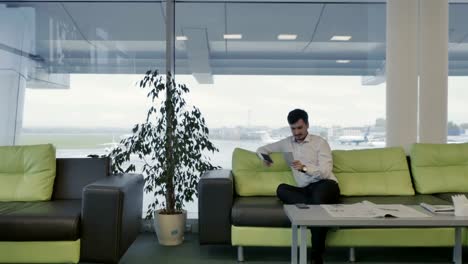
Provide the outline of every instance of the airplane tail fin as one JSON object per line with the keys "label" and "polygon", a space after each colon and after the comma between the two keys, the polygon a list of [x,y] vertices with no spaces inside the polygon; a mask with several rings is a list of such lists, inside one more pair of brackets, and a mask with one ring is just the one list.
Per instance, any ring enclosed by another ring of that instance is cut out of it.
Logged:
{"label": "airplane tail fin", "polygon": [[368,137],[370,133],[370,127],[369,125],[365,134],[364,133],[364,138],[367,143],[369,141]]}

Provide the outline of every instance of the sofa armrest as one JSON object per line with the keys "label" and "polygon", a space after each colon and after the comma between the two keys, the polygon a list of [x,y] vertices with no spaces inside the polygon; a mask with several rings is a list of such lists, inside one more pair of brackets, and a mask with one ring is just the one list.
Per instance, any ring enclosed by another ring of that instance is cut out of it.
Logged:
{"label": "sofa armrest", "polygon": [[142,217],[142,205],[144,181],[143,176],[138,174],[120,174],[111,176],[88,185],[83,190],[81,229],[81,261],[89,262],[118,263],[119,259],[123,255],[139,234]]}
{"label": "sofa armrest", "polygon": [[199,227],[199,240],[200,244],[231,244],[231,211],[233,203],[234,194],[233,187],[233,177],[230,170],[213,170],[205,173],[201,178],[198,185]]}

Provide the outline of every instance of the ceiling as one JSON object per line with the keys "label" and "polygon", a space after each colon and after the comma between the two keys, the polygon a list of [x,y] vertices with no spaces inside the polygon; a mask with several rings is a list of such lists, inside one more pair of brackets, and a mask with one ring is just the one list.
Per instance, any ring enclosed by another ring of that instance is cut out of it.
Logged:
{"label": "ceiling", "polygon": [[[385,1],[310,1],[304,2],[284,3],[273,1],[261,3],[206,1],[202,2],[188,1],[176,3],[176,36],[186,36],[187,40],[176,40],[176,74],[193,74],[201,83],[210,83],[213,74],[312,75],[342,75],[379,76],[385,71],[385,24],[386,18]],[[5,46],[31,55],[36,61],[36,72],[57,73],[129,73],[142,73],[151,68],[165,69],[165,2],[65,2],[12,2],[0,4],[0,25],[16,28],[16,32],[33,32],[33,34],[24,34],[24,40],[30,38],[35,47],[26,50],[4,33],[0,33],[0,49]],[[456,2],[450,5],[449,37],[450,75],[468,75],[468,4]],[[341,42],[329,40],[334,35],[352,36],[350,41]],[[297,34],[296,40],[277,40],[278,34]],[[223,34],[242,34],[242,40],[224,40]],[[13,22],[18,20],[26,23]]]}

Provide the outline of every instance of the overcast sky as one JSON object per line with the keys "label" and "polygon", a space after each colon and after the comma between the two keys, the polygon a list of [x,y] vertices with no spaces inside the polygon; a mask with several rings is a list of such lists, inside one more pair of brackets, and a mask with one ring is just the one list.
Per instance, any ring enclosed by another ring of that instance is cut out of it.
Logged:
{"label": "overcast sky", "polygon": [[[304,108],[309,114],[311,124],[326,126],[336,125],[347,126],[364,126],[374,124],[376,118],[385,118],[385,83],[375,86],[361,86],[361,77],[351,76],[214,76],[214,85],[199,85],[191,75],[177,76],[177,82],[186,84],[192,90],[187,100],[200,108],[211,128],[240,126],[253,125],[268,126],[272,128],[286,126],[286,114],[294,108]],[[23,126],[28,127],[82,127],[86,128],[101,127],[115,127],[128,128],[144,119],[148,104],[144,91],[134,85],[143,76],[137,75],[71,75],[71,88],[64,90],[44,90],[26,89]],[[449,77],[449,119],[457,123],[468,122],[466,103],[468,99],[468,77]]]}

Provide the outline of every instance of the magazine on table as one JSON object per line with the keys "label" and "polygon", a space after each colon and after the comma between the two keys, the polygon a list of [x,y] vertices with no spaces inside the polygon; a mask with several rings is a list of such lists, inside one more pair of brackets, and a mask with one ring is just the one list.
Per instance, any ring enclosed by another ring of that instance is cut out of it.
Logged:
{"label": "magazine on table", "polygon": [[373,218],[382,218],[387,217],[392,218],[410,218],[431,217],[415,209],[404,205],[398,204],[375,204],[371,202],[367,201],[362,202],[353,204],[333,204],[321,205],[321,207],[325,209],[330,216],[335,217],[350,217]]}
{"label": "magazine on table", "polygon": [[454,212],[454,206],[452,205],[433,205],[425,203],[420,203],[420,206],[429,211],[436,214],[453,214]]}

